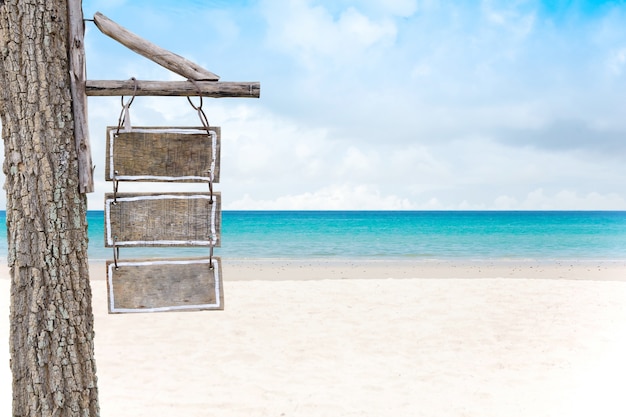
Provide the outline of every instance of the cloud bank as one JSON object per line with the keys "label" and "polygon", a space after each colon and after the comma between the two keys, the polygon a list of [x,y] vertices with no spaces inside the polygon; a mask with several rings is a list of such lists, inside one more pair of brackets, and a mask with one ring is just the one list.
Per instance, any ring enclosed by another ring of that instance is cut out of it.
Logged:
{"label": "cloud bank", "polygon": [[[225,209],[490,210],[626,210],[626,8],[621,2],[559,2],[521,1],[441,2],[433,0],[355,1],[270,0],[248,1],[83,1],[86,17],[98,10],[133,31],[200,64],[229,81],[261,81],[261,99],[210,99],[205,106],[211,123],[223,127],[222,190]],[[86,43],[89,79],[179,79],[88,26]],[[96,192],[89,197],[90,209],[101,209],[102,196],[112,188],[103,179],[105,126],[116,123],[120,107],[118,98],[90,98],[90,127],[97,179]],[[132,107],[134,125],[197,125],[197,117],[184,98],[138,98]]]}

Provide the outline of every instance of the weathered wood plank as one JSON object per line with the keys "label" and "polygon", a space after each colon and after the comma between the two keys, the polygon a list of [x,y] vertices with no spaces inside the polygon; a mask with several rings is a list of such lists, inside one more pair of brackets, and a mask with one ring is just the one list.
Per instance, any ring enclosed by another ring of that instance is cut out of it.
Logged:
{"label": "weathered wood plank", "polygon": [[149,193],[118,193],[116,201],[111,193],[105,195],[105,247],[176,246],[184,247],[201,246],[220,246],[221,240],[221,196],[219,192],[213,193],[213,200],[211,204],[210,193],[169,193],[165,194]]}
{"label": "weathered wood plank", "polygon": [[170,127],[166,128],[154,127],[133,127],[131,131],[118,131],[118,127],[108,127],[107,132],[105,177],[107,181],[155,181],[178,182],[219,182],[221,129],[217,127],[210,127],[211,135],[202,127]]}
{"label": "weathered wood plank", "polygon": [[70,84],[74,122],[74,134],[77,152],[79,176],[79,189],[81,193],[90,193],[94,191],[93,168],[89,136],[87,109],[87,98],[85,86],[86,78],[86,71],[84,37],[84,25],[81,0],[69,0],[68,5],[69,30]]}
{"label": "weathered wood plank", "polygon": [[224,310],[223,286],[221,272],[221,260],[218,256],[211,259],[170,259],[118,261],[116,269],[114,261],[107,261],[108,313],[125,313],[212,310]]}
{"label": "weathered wood plank", "polygon": [[100,31],[115,40],[137,53],[147,58],[169,70],[174,72],[188,79],[210,81],[218,81],[220,77],[185,58],[160,47],[151,42],[144,39],[126,29],[102,14],[98,12],[94,15],[94,23]]}
{"label": "weathered wood plank", "polygon": [[137,96],[197,96],[201,93],[203,97],[222,98],[230,97],[237,98],[260,98],[260,82],[203,82],[199,81],[194,84],[187,81],[137,81],[137,89],[135,92],[134,81],[100,80],[88,80],[86,83],[86,92],[88,96],[131,96],[134,94]]}

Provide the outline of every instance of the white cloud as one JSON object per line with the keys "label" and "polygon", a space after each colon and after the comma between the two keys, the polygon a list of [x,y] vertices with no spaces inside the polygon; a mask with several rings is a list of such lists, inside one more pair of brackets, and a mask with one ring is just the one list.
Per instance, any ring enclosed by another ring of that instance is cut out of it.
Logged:
{"label": "white cloud", "polygon": [[[204,101],[209,122],[223,127],[222,190],[226,208],[367,208],[460,209],[624,208],[626,174],[621,141],[625,131],[623,78],[626,60],[624,6],[612,5],[613,13],[595,9],[596,15],[582,16],[573,29],[558,20],[577,16],[578,6],[564,5],[553,15],[533,2],[485,0],[481,3],[398,0],[277,1],[263,0],[242,7],[226,1],[213,2],[218,11],[208,11],[206,1],[178,2],[106,3],[85,2],[85,8],[101,5],[108,16],[153,41],[166,41],[178,52],[218,73],[225,80],[261,80],[261,99],[225,99]],[[174,75],[112,41],[88,24],[88,73],[92,79],[175,79]],[[120,111],[119,98],[93,98],[89,104],[93,159],[96,167],[96,194],[89,195],[91,209],[101,209],[102,194],[111,190],[111,184],[103,182],[104,126],[116,123]],[[131,110],[134,125],[198,125],[198,118],[184,98],[137,98]],[[136,6],[147,9],[142,22],[133,22],[126,11]]]}
{"label": "white cloud", "polygon": [[493,205],[493,209],[498,210],[514,210],[519,207],[517,199],[506,195],[504,195],[496,198]]}
{"label": "white cloud", "polygon": [[283,196],[273,199],[256,199],[247,194],[242,198],[227,205],[226,209],[234,210],[247,209],[272,210],[399,210],[408,210],[416,208],[406,199],[393,195],[382,194],[378,187],[369,185],[334,184],[315,191]]}
{"label": "white cloud", "polygon": [[524,38],[532,32],[536,19],[536,14],[532,7],[528,7],[528,2],[524,1],[508,1],[504,4],[491,0],[483,0],[481,3],[482,12],[488,22],[498,26],[513,34],[518,38]]}
{"label": "white cloud", "polygon": [[350,178],[359,179],[369,178],[378,175],[381,167],[379,155],[376,152],[370,151],[365,152],[355,146],[349,146],[340,163],[338,171],[339,175],[344,178],[346,177]]}
{"label": "white cloud", "polygon": [[[418,2],[415,0],[387,0],[383,1],[375,0],[372,2],[381,7],[384,7],[384,11],[390,14],[402,17],[409,17],[413,15],[418,9]],[[430,3],[428,2],[422,1],[422,3]],[[423,5],[427,7],[427,4]]]}
{"label": "white cloud", "polygon": [[608,60],[607,65],[611,73],[617,76],[621,76],[626,65],[626,47],[611,52]]}
{"label": "white cloud", "polygon": [[[500,209],[597,208],[603,204],[611,208],[619,208],[622,201],[610,191],[614,186],[610,179],[626,168],[609,165],[598,165],[584,155],[573,153],[560,153],[498,142],[479,136],[462,137],[453,141],[431,144],[417,136],[414,143],[389,144],[384,133],[377,141],[361,142],[336,136],[326,128],[305,127],[290,119],[274,113],[254,102],[210,102],[205,105],[210,121],[222,126],[222,183],[215,188],[222,191],[225,209],[265,208],[270,209],[420,209]],[[151,99],[139,97],[132,108],[135,125],[154,119],[170,125],[197,125],[197,115],[184,99]],[[104,125],[116,123],[119,105],[116,100],[107,99],[90,107],[93,128],[100,124],[95,133],[94,162],[97,166],[96,178],[103,177],[103,147],[99,138],[104,136]],[[90,209],[101,209],[100,193],[111,191],[111,183],[99,182],[96,186],[98,195],[90,195]],[[561,192],[554,184],[575,184],[576,198]],[[156,186],[142,186],[141,190],[150,191]]]}
{"label": "white cloud", "polygon": [[320,69],[334,63],[348,63],[357,58],[362,58],[362,54],[371,47],[378,44],[383,45],[389,45],[394,42],[397,32],[396,26],[391,19],[385,18],[376,21],[364,15],[353,7],[348,7],[336,18],[324,7],[320,5],[313,6],[307,1],[295,1],[285,3],[267,5],[266,12],[269,25],[269,40],[274,47],[294,55],[311,69]]}
{"label": "white cloud", "polygon": [[411,77],[413,78],[426,77],[432,74],[432,70],[431,66],[426,63],[420,63],[415,65],[411,71]]}
{"label": "white cloud", "polygon": [[396,27],[390,20],[386,20],[379,23],[372,22],[369,18],[363,15],[353,8],[348,8],[341,16],[337,23],[338,27],[338,35],[347,38],[352,45],[356,44],[366,48],[380,41],[393,41],[396,35]]}
{"label": "white cloud", "polygon": [[489,209],[504,210],[626,210],[626,200],[623,196],[612,192],[604,194],[593,191],[583,194],[571,189],[563,189],[554,193],[548,193],[541,187],[531,191],[520,201],[513,197],[507,195],[503,195],[496,198],[493,205]]}

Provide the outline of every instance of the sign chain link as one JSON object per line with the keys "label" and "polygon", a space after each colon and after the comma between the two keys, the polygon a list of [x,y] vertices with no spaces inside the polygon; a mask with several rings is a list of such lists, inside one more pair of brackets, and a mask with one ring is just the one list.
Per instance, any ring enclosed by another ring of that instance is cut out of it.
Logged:
{"label": "sign chain link", "polygon": [[[128,131],[131,129],[130,114],[129,110],[136,96],[138,85],[138,80],[132,76],[130,80],[134,82],[134,88],[132,97],[124,104],[124,96],[121,97],[121,101],[122,109],[119,116],[117,130],[115,135],[118,136],[121,130]],[[119,173],[116,169],[113,176],[113,186],[114,198],[113,205],[117,205],[117,197],[119,185],[119,181],[117,177]],[[118,270],[118,261],[120,249],[116,244],[115,239],[113,243],[113,248],[115,269]]]}
{"label": "sign chain link", "polygon": [[[192,108],[197,111],[200,121],[207,132],[207,134],[210,138],[211,134],[210,125],[207,116],[203,109],[203,95],[200,87],[196,81],[192,79],[188,79],[196,88],[198,92],[199,102],[197,106],[192,101],[190,96],[187,96],[187,99]],[[208,182],[210,194],[209,204],[211,205],[214,203],[213,194],[213,183],[214,173],[210,170],[208,170]],[[209,266],[212,271],[214,269],[213,265],[213,261],[214,243],[215,236],[212,235],[211,238],[210,247]]]}

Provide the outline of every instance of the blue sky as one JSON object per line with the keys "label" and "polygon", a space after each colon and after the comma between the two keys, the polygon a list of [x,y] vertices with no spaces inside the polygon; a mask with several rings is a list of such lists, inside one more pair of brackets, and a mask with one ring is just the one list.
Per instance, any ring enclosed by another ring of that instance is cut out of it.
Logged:
{"label": "blue sky", "polygon": [[[222,183],[215,187],[222,191],[226,209],[626,209],[626,1],[465,1],[407,0],[317,1],[83,0],[86,19],[98,11],[136,33],[207,68],[226,81],[261,81],[261,99],[210,99],[205,105],[210,124],[222,126]],[[122,47],[87,22],[88,79],[175,80],[179,77]],[[101,209],[103,194],[113,188],[103,180],[105,126],[115,124],[120,110],[119,98],[91,98],[89,102],[91,139],[96,167],[96,192],[90,195],[90,209]],[[196,115],[184,98],[137,98],[130,114],[134,125],[197,125]]]}

